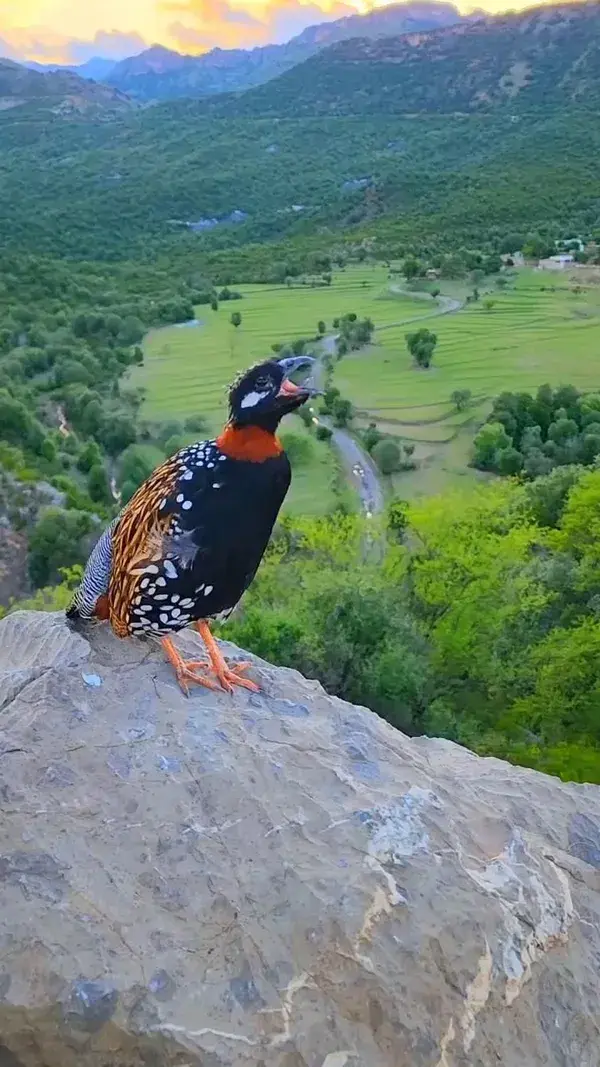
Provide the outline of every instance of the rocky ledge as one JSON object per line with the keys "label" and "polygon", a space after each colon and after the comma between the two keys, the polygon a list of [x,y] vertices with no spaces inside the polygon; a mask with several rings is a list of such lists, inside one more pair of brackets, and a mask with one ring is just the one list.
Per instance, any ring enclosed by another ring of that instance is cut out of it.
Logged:
{"label": "rocky ledge", "polygon": [[186,700],[158,651],[140,642],[118,642],[103,625],[91,629],[89,640],[69,630],[60,614],[17,613],[0,624],[0,1061],[6,1067],[437,1067],[596,1067],[600,1061],[600,792],[478,757],[446,741],[406,738],[368,711],[328,697],[317,683],[256,660],[254,674],[264,693],[229,696],[198,689]]}

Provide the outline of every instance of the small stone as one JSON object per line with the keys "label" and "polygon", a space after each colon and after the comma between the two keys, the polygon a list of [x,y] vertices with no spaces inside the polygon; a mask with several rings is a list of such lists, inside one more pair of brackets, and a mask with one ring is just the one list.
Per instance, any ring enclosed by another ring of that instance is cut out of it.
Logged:
{"label": "small stone", "polygon": [[119,997],[118,992],[114,987],[103,981],[96,981],[78,980],[73,984],[69,998],[65,1006],[65,1013],[66,1019],[73,1027],[93,1033],[101,1029],[103,1025],[111,1019],[116,1009]]}
{"label": "small stone", "polygon": [[86,685],[93,687],[100,687],[102,684],[102,680],[100,676],[96,674],[87,674],[83,673],[82,677]]}

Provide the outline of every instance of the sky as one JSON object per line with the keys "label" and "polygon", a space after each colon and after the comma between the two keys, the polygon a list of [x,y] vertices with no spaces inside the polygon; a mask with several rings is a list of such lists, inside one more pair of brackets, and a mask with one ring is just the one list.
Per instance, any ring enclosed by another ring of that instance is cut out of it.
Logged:
{"label": "sky", "polygon": [[[216,46],[227,48],[246,47],[287,40],[306,26],[380,5],[380,0],[226,0],[0,0],[0,54],[16,60],[27,59],[48,62],[80,63],[96,55],[118,59],[138,53],[151,44],[160,43],[181,52],[197,54]],[[534,0],[478,0],[477,4],[465,0],[454,0],[463,13],[474,8],[495,11],[531,6]]]}

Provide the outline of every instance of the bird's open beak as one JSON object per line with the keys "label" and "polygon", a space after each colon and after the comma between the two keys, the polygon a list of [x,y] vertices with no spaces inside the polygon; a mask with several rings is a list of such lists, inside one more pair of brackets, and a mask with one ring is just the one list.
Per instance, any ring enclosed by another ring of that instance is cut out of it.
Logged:
{"label": "bird's open beak", "polygon": [[311,396],[320,395],[318,390],[311,385],[310,380],[306,381],[299,385],[292,381],[290,376],[300,370],[308,370],[314,368],[316,360],[311,357],[305,356],[300,356],[296,357],[286,357],[277,361],[284,371],[284,377],[278,395],[283,398],[302,398],[306,399]]}

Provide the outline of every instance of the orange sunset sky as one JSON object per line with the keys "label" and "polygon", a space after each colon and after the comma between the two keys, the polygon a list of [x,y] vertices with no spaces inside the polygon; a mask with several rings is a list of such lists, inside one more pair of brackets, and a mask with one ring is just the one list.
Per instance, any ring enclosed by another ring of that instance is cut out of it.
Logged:
{"label": "orange sunset sky", "polygon": [[[256,0],[0,0],[0,54],[15,59],[26,58],[46,62],[82,62],[94,55],[123,57],[140,51],[149,44],[157,42],[182,52],[199,53],[218,45],[225,47],[250,47],[272,41],[286,40],[310,24],[378,6],[362,0]],[[474,8],[495,11],[531,6],[532,0],[504,3],[500,0],[483,0],[472,3],[454,0],[460,10],[466,12]]]}

